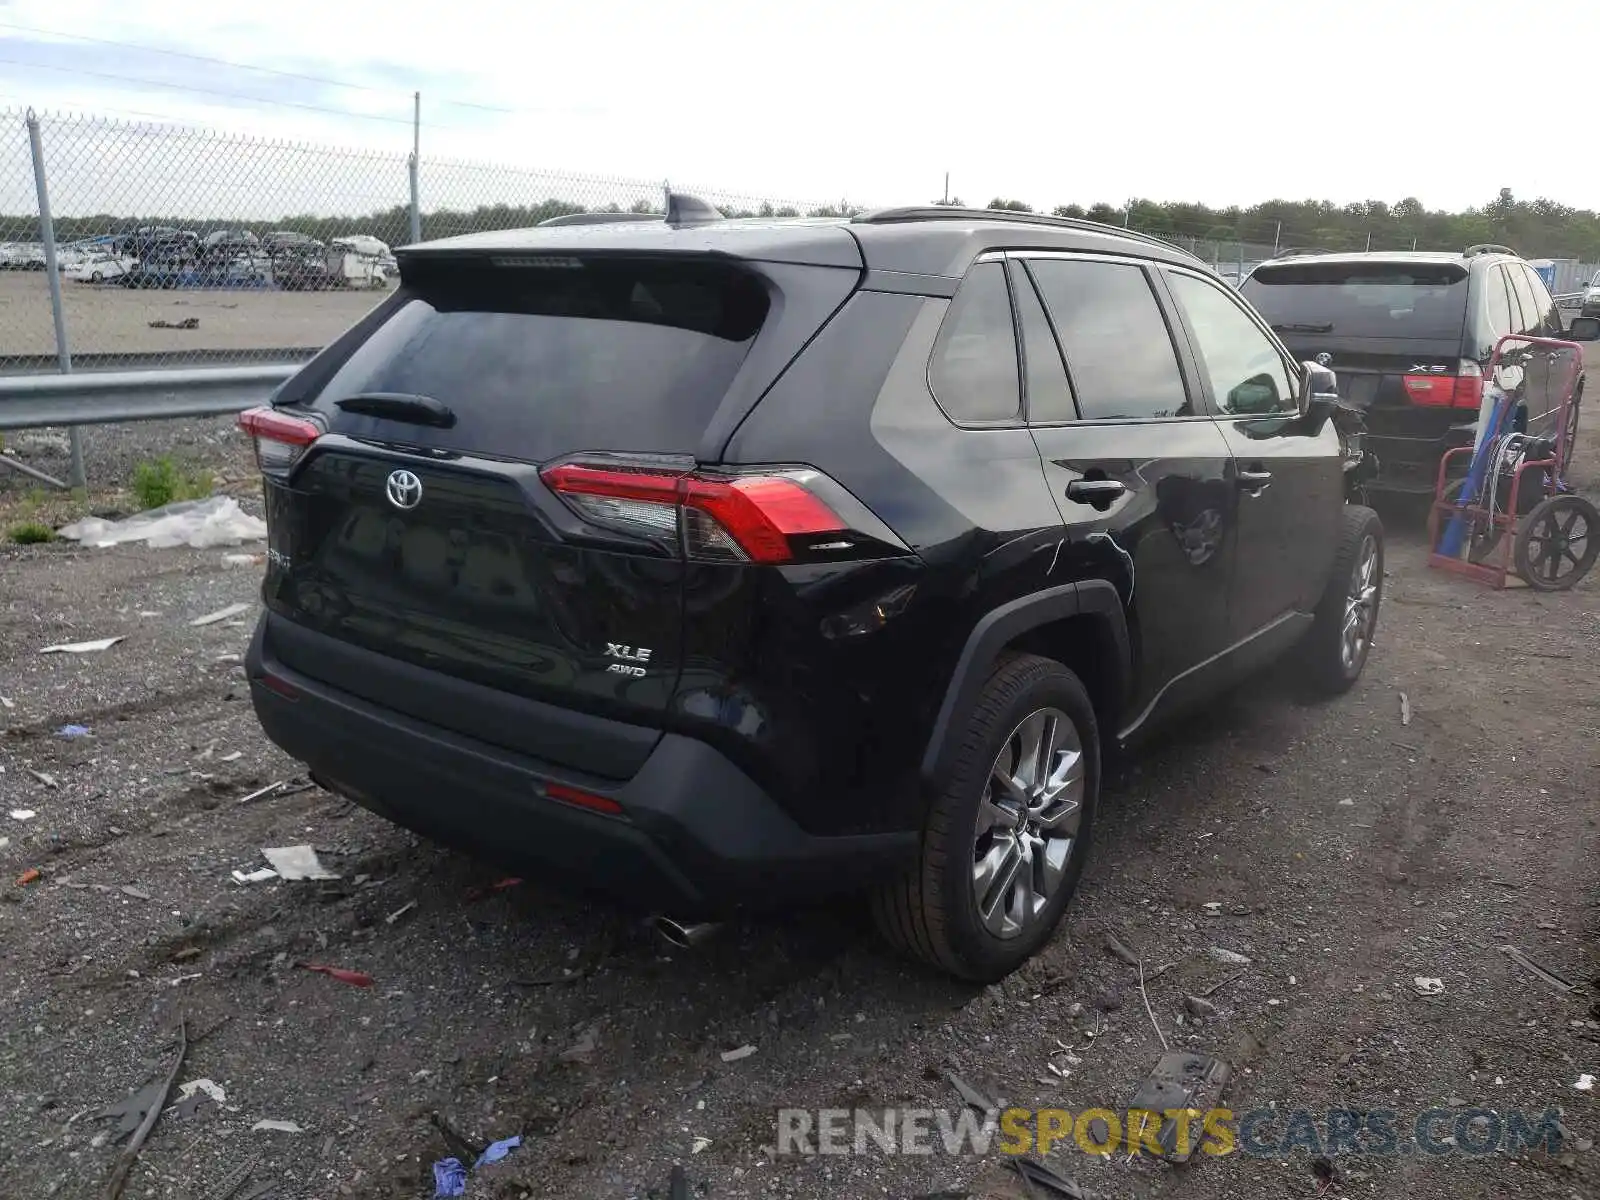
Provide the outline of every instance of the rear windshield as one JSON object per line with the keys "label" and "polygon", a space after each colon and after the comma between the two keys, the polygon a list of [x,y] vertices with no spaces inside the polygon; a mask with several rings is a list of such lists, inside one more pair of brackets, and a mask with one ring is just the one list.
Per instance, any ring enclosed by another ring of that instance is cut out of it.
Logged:
{"label": "rear windshield", "polygon": [[[313,402],[343,432],[492,455],[540,460],[583,449],[615,449],[692,454],[768,313],[768,296],[757,279],[745,272],[713,264],[523,258],[410,264],[394,313],[330,377]],[[402,424],[339,412],[336,401],[365,393],[401,393],[431,397],[450,407],[457,419],[452,429]]]}
{"label": "rear windshield", "polygon": [[1468,283],[1468,272],[1457,264],[1306,263],[1267,264],[1256,269],[1240,290],[1279,332],[1286,335],[1325,333],[1346,336],[1384,338],[1460,337],[1465,323]]}

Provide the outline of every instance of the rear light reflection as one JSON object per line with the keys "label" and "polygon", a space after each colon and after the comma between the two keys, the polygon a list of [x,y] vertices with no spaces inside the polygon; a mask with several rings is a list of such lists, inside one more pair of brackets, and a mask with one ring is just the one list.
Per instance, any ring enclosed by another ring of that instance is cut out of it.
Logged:
{"label": "rear light reflection", "polygon": [[544,791],[547,798],[564,803],[611,815],[622,815],[624,810],[618,802],[612,799],[558,783],[551,782],[544,785]]}

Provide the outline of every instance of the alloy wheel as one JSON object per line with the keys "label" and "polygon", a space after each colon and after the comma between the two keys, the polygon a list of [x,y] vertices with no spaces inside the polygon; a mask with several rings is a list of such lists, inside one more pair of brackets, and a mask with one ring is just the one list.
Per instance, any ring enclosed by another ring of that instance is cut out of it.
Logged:
{"label": "alloy wheel", "polygon": [[1025,716],[1006,739],[992,765],[978,809],[972,859],[972,892],[980,923],[993,936],[1005,940],[1019,936],[1039,922],[1061,885],[1078,836],[1083,812],[1086,761],[1080,734],[1072,720],[1058,708],[1041,708]]}
{"label": "alloy wheel", "polygon": [[1369,533],[1362,541],[1351,576],[1345,602],[1341,634],[1341,660],[1346,671],[1353,671],[1360,666],[1369,647],[1376,618],[1378,582],[1378,552],[1376,538]]}

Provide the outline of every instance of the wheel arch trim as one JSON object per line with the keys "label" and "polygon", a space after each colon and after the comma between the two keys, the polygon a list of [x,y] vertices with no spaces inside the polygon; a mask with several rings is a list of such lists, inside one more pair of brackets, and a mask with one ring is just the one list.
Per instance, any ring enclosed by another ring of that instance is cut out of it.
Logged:
{"label": "wheel arch trim", "polygon": [[922,779],[930,784],[940,778],[954,749],[950,733],[958,718],[973,707],[996,660],[1007,645],[1033,630],[1074,616],[1087,616],[1103,627],[1099,632],[1113,641],[1114,678],[1110,679],[1114,707],[1120,710],[1130,692],[1132,673],[1131,641],[1121,594],[1109,580],[1090,579],[1049,588],[1012,600],[989,612],[976,622],[960,653],[937,714],[919,766]]}

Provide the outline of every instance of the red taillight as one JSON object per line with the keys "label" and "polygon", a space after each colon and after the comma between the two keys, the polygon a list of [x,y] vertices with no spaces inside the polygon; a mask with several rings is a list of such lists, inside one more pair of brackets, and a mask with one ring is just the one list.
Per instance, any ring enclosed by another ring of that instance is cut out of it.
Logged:
{"label": "red taillight", "polygon": [[1481,402],[1483,381],[1479,365],[1471,360],[1462,360],[1456,375],[1434,374],[1407,374],[1402,379],[1408,398],[1415,404],[1433,407],[1451,407],[1478,411]]}
{"label": "red taillight", "polygon": [[795,559],[790,537],[846,532],[847,524],[796,478],[783,474],[717,477],[566,463],[542,471],[544,482],[588,519],[645,536],[678,537],[689,558],[773,564]]}
{"label": "red taillight", "polygon": [[253,439],[258,466],[264,473],[282,473],[288,469],[322,433],[322,428],[314,421],[289,414],[269,406],[248,409],[238,415],[238,426]]}
{"label": "red taillight", "polygon": [[588,792],[561,784],[552,782],[545,785],[544,790],[547,798],[564,803],[612,815],[621,815],[624,811],[621,805],[613,799]]}

